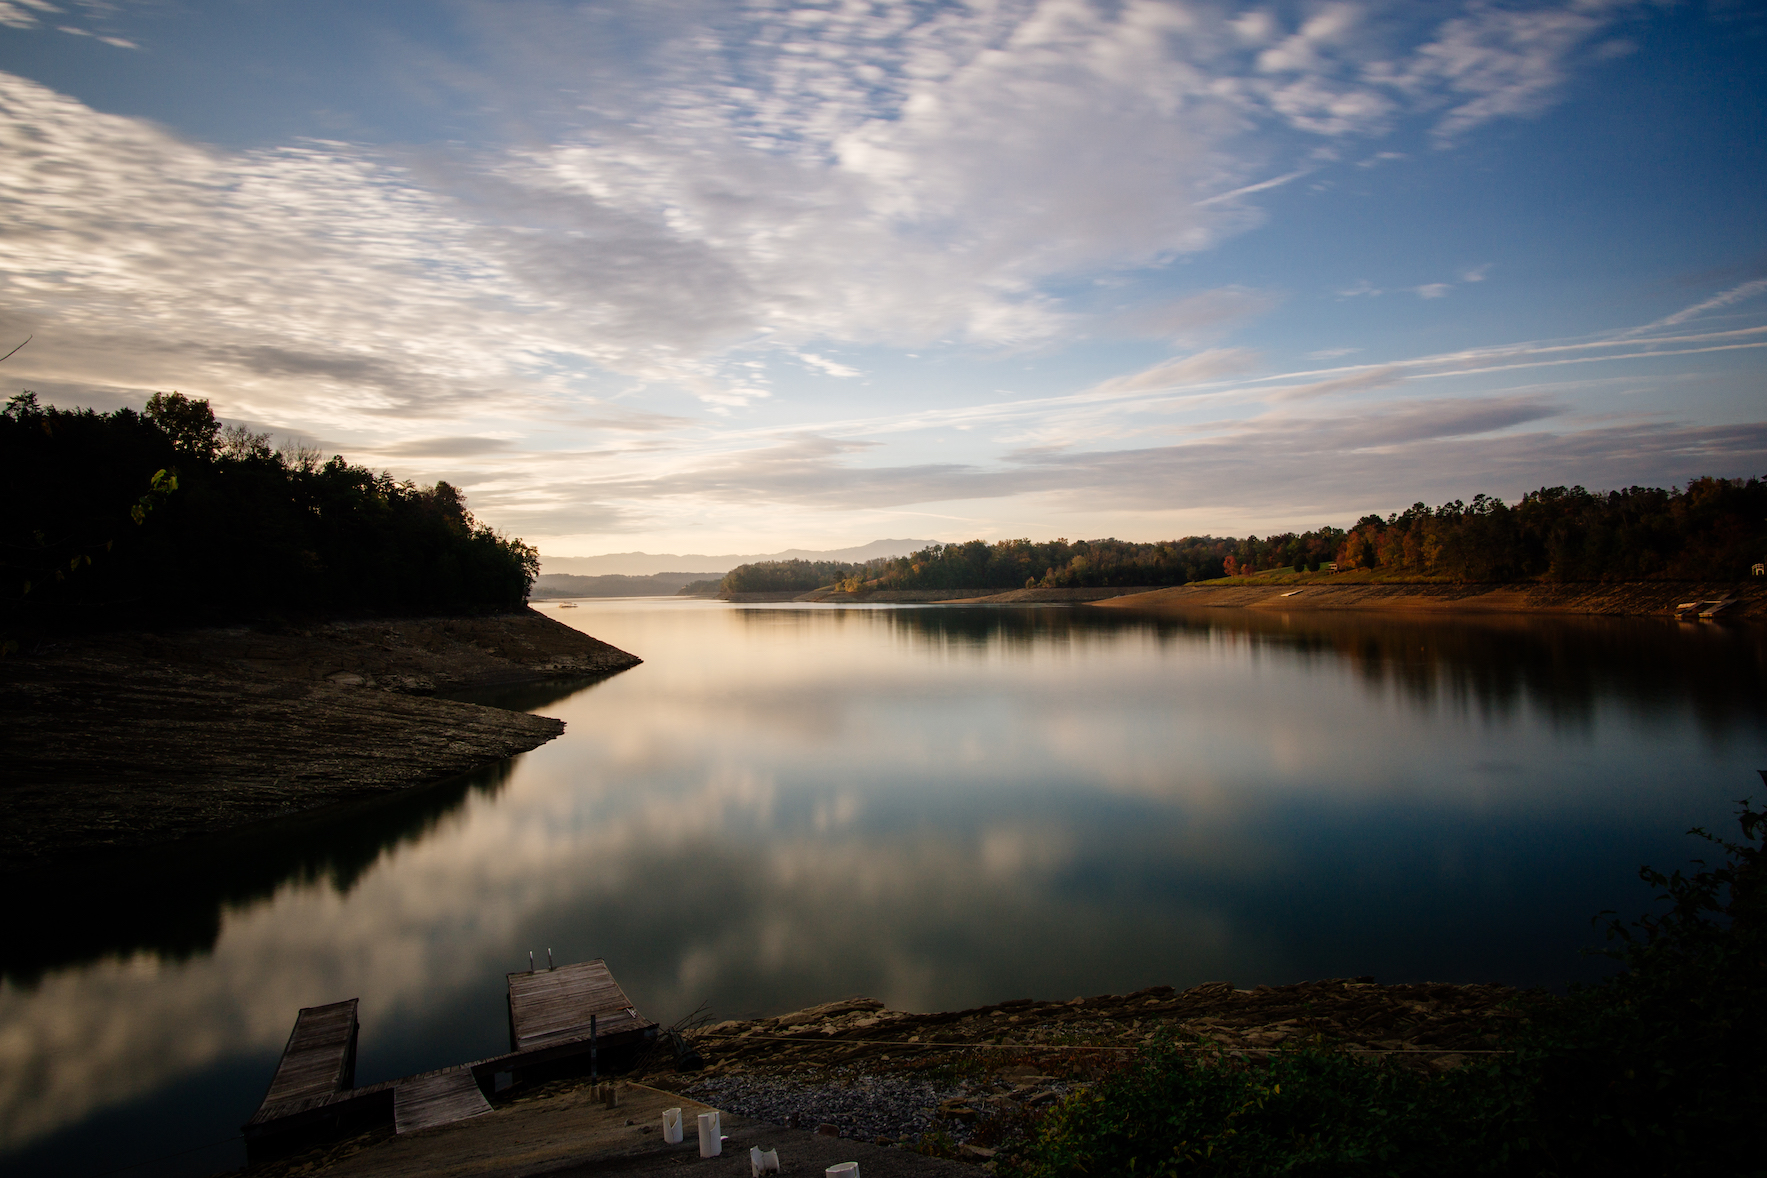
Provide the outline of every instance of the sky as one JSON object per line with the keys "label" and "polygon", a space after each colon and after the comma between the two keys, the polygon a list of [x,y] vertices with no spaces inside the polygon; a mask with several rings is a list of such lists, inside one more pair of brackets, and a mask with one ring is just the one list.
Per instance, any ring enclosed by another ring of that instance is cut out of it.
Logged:
{"label": "sky", "polygon": [[844,547],[887,536],[1159,539],[1349,525],[1362,514],[1574,483],[1602,488],[1767,474],[1767,9],[1745,0],[1235,4],[1156,0],[978,0],[974,3],[496,0],[0,0],[0,342],[31,341],[0,368],[0,386],[62,406],[139,407],[154,390],[206,397],[223,419],[419,481],[459,484],[479,518],[556,556]]}

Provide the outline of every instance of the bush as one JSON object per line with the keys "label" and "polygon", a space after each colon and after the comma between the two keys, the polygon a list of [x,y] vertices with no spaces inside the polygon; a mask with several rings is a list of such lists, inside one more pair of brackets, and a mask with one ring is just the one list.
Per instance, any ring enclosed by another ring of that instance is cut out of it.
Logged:
{"label": "bush", "polygon": [[1126,1069],[1067,1099],[1000,1154],[1000,1173],[1032,1178],[1079,1174],[1242,1175],[1738,1175],[1767,1173],[1758,1142],[1762,1107],[1767,1107],[1767,1037],[1759,1013],[1767,979],[1767,901],[1761,846],[1767,815],[1741,802],[1741,844],[1696,831],[1728,856],[1718,867],[1667,876],[1642,867],[1668,911],[1630,923],[1606,923],[1620,974],[1554,1002],[1539,996],[1510,1050],[1435,1076],[1315,1046],[1254,1060],[1188,1050],[1172,1042],[1144,1052]]}

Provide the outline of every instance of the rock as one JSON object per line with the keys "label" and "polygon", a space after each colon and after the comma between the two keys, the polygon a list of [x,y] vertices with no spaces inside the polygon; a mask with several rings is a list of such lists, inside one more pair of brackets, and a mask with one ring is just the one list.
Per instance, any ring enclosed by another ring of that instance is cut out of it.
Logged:
{"label": "rock", "polygon": [[978,1113],[968,1102],[965,1098],[953,1098],[940,1103],[938,1107],[938,1115],[942,1118],[956,1120],[963,1123],[972,1123],[977,1119]]}
{"label": "rock", "polygon": [[856,997],[807,1008],[780,1016],[776,1021],[776,1025],[781,1028],[795,1027],[858,1011],[868,1012],[884,1009],[884,1003],[875,999],[860,997]]}
{"label": "rock", "polygon": [[961,1160],[980,1162],[993,1159],[997,1151],[991,1148],[965,1143],[959,1146],[958,1155]]}
{"label": "rock", "polygon": [[832,1123],[825,1122],[818,1125],[815,1131],[815,1135],[838,1138],[842,1135],[839,1127]]}
{"label": "rock", "polygon": [[1183,999],[1198,1000],[1219,1000],[1227,997],[1235,993],[1235,988],[1231,982],[1210,982],[1193,987],[1184,991],[1179,997]]}

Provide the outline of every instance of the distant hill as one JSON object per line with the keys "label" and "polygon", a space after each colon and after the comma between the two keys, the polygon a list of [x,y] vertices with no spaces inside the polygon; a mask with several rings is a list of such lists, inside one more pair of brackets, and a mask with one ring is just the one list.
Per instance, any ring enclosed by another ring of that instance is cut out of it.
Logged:
{"label": "distant hill", "polygon": [[530,593],[530,600],[576,597],[666,596],[675,594],[686,585],[708,579],[715,583],[721,574],[713,572],[663,572],[645,576],[611,574],[594,576],[552,573],[544,573],[537,577]]}
{"label": "distant hill", "polygon": [[619,575],[645,577],[680,569],[707,570],[688,578],[719,577],[737,566],[759,562],[785,560],[832,561],[860,563],[881,557],[903,556],[927,547],[933,541],[914,539],[884,539],[860,546],[835,550],[815,550],[795,549],[763,554],[689,555],[630,552],[584,557],[541,557],[542,582],[551,574],[569,574],[581,576]]}

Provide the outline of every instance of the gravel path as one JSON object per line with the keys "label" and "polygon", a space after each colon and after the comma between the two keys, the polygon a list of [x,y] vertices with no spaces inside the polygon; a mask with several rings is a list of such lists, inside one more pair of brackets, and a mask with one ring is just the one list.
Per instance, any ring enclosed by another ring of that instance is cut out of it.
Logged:
{"label": "gravel path", "polygon": [[717,1077],[686,1088],[686,1095],[732,1113],[790,1127],[813,1129],[825,1123],[839,1127],[844,1138],[914,1142],[937,1126],[959,1144],[968,1138],[969,1127],[960,1121],[938,1117],[940,1104],[967,1101],[974,1093],[961,1084],[942,1085],[910,1077],[848,1074],[820,1082],[750,1074]]}

